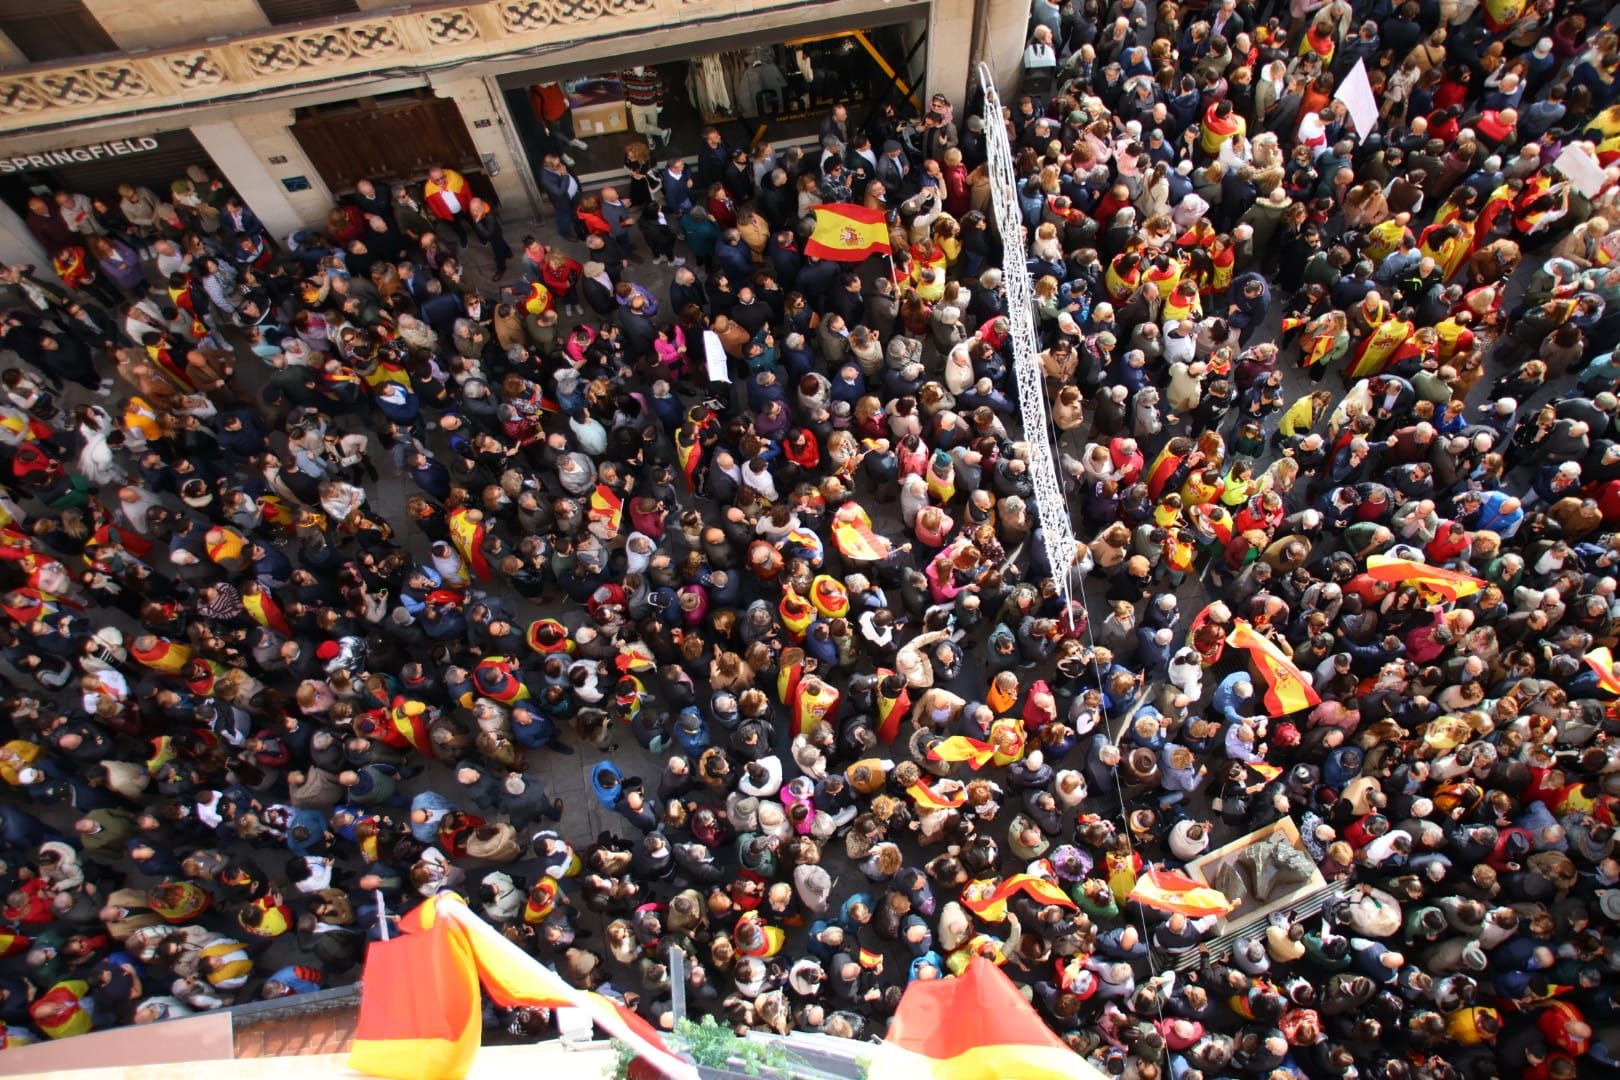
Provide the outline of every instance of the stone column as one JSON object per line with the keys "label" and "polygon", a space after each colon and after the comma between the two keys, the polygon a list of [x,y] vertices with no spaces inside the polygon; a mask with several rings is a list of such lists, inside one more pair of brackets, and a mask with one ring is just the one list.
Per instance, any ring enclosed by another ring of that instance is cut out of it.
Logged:
{"label": "stone column", "polygon": [[447,73],[445,77],[430,76],[429,81],[438,97],[454,100],[508,219],[516,220],[526,216],[540,216],[538,192],[499,91],[493,84],[493,79]]}
{"label": "stone column", "polygon": [[1005,98],[1011,95],[1020,81],[1022,57],[1030,13],[1030,0],[934,0],[930,11],[926,82],[928,94],[944,93],[957,108],[959,124],[978,60],[989,62],[996,73],[997,89]]}
{"label": "stone column", "polygon": [[985,24],[985,32],[979,46],[982,59],[989,63],[995,73],[997,88],[1003,99],[1003,103],[1010,106],[1016,104],[1016,92],[1022,76],[1022,59],[1027,40],[1031,5],[1030,0],[979,0],[989,6],[989,17]]}
{"label": "stone column", "polygon": [[[278,242],[300,228],[321,222],[332,201],[329,191],[310,165],[286,127],[288,114],[281,113],[263,117],[245,117],[240,121],[196,124],[190,129],[223,176]],[[310,189],[294,194],[288,192],[281,178],[302,175],[309,181]],[[276,156],[284,159],[278,166],[270,162]],[[247,124],[251,129],[246,133],[239,124]]]}
{"label": "stone column", "polygon": [[8,205],[0,202],[0,263],[34,265],[37,276],[52,281],[55,277],[50,258],[37,242],[21,217]]}

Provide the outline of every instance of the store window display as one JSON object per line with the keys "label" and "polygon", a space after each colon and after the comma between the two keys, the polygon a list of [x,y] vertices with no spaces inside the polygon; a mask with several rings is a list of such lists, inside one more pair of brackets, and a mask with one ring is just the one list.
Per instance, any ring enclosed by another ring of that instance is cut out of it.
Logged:
{"label": "store window display", "polygon": [[665,97],[665,83],[657,68],[648,66],[636,66],[619,73],[628,106],[631,126],[634,131],[645,136],[651,149],[657,149],[659,142],[668,144],[672,132],[659,124]]}

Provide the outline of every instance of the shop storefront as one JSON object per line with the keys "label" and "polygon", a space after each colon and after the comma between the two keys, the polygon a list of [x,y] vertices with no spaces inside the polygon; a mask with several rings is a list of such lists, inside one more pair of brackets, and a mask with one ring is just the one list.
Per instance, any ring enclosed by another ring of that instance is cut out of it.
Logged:
{"label": "shop storefront", "polygon": [[903,117],[916,116],[921,106],[925,25],[913,22],[788,38],[776,43],[718,41],[715,48],[687,55],[642,54],[593,71],[521,73],[500,78],[508,111],[533,169],[549,153],[567,153],[582,177],[609,175],[621,169],[627,149],[638,144],[659,160],[672,153],[695,155],[705,127],[716,126],[731,145],[750,147],[766,141],[778,146],[815,141],[823,118],[835,103],[848,107],[851,126],[862,129],[889,104]]}
{"label": "shop storefront", "polygon": [[432,165],[441,165],[462,172],[479,196],[495,202],[493,189],[484,175],[479,154],[456,102],[424,89],[298,108],[290,131],[329,190],[336,196],[352,191],[359,179],[368,178],[381,188],[395,182],[420,183]]}
{"label": "shop storefront", "polygon": [[212,159],[189,130],[181,130],[126,137],[15,154],[0,152],[0,199],[20,214],[26,214],[29,197],[48,197],[55,191],[67,191],[117,201],[117,188],[122,182],[149,189],[165,198],[174,182],[188,179],[188,169],[200,169],[208,176],[219,175]]}

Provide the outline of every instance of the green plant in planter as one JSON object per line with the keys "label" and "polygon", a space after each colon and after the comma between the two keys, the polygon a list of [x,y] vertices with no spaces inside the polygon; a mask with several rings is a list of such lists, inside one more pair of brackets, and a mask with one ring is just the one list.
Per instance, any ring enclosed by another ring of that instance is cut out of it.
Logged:
{"label": "green plant in planter", "polygon": [[626,1043],[618,1039],[613,1039],[612,1044],[615,1054],[614,1060],[607,1067],[604,1072],[604,1080],[628,1080],[629,1072],[631,1066],[638,1056],[636,1050]]}
{"label": "green plant in planter", "polygon": [[783,1047],[754,1042],[738,1036],[730,1029],[719,1024],[712,1015],[704,1015],[700,1021],[682,1020],[676,1026],[675,1033],[697,1065],[717,1069],[732,1068],[731,1061],[735,1057],[743,1071],[752,1076],[760,1076],[766,1069],[785,1076],[789,1068],[789,1058]]}
{"label": "green plant in planter", "polygon": [[[778,1076],[790,1076],[791,1062],[786,1050],[781,1046],[758,1043],[738,1036],[728,1028],[717,1023],[713,1016],[705,1015],[700,1021],[682,1020],[674,1031],[675,1041],[699,1067],[720,1070],[741,1070],[752,1076],[759,1076],[768,1071]],[[604,1080],[627,1080],[630,1068],[638,1055],[628,1043],[614,1039],[615,1060],[604,1070]],[[733,1058],[739,1063],[732,1066]]]}

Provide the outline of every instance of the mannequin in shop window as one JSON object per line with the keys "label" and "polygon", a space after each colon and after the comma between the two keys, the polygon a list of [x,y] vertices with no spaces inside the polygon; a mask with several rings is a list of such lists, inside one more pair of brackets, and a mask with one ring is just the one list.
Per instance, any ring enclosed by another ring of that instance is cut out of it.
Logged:
{"label": "mannequin in shop window", "polygon": [[670,129],[660,126],[660,120],[665,92],[664,81],[656,68],[638,65],[621,72],[619,77],[624,89],[633,130],[647,138],[650,148],[656,150],[660,142],[667,144],[671,135]]}

